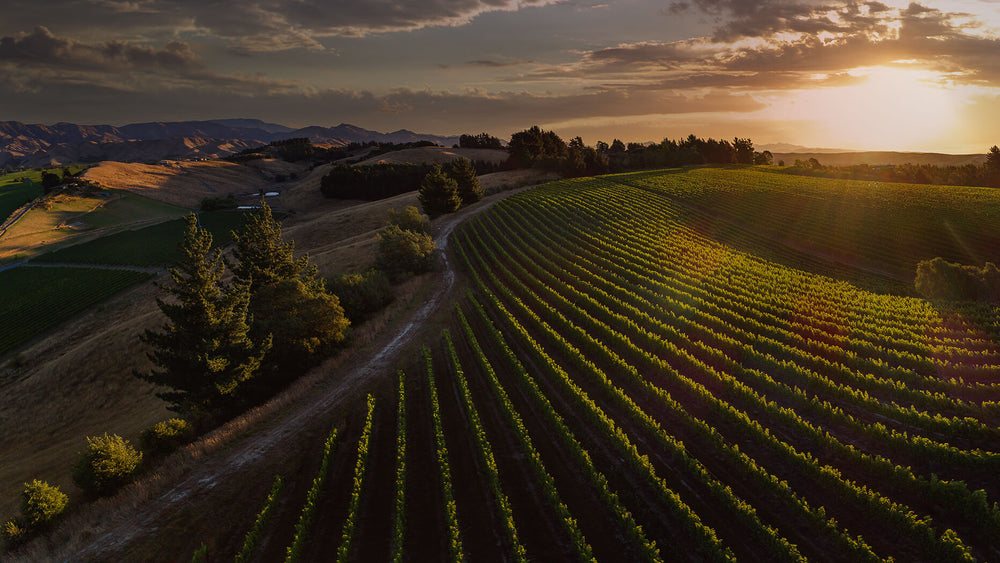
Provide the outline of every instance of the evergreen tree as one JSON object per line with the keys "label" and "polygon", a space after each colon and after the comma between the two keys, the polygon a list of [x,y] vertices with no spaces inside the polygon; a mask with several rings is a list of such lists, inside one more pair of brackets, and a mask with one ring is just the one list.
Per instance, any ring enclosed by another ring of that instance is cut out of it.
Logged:
{"label": "evergreen tree", "polygon": [[283,240],[280,226],[265,203],[261,202],[260,208],[248,216],[239,232],[233,233],[236,244],[233,255],[237,261],[229,266],[237,279],[250,288],[251,338],[258,340],[270,338],[273,345],[264,358],[262,374],[252,385],[252,402],[264,399],[283,387],[344,340],[349,323],[337,297],[326,292],[324,280],[318,277],[317,267],[309,263],[308,255],[294,258],[294,242]]}
{"label": "evergreen tree", "polygon": [[308,255],[294,259],[294,242],[283,240],[280,225],[274,218],[269,206],[262,200],[258,209],[251,213],[247,214],[241,229],[233,232],[235,247],[233,251],[235,262],[228,264],[238,280],[249,285],[251,295],[255,295],[261,287],[297,277],[311,289],[322,290],[322,281],[315,265],[310,265]]}
{"label": "evergreen tree", "polygon": [[985,166],[987,181],[992,187],[1000,187],[1000,147],[995,145],[988,150]]}
{"label": "evergreen tree", "polygon": [[453,212],[459,208],[462,202],[458,194],[458,185],[454,180],[445,175],[440,166],[435,164],[422,182],[418,197],[424,211],[429,217],[434,218],[440,215]]}
{"label": "evergreen tree", "polygon": [[480,187],[479,180],[474,167],[468,159],[463,158],[459,158],[452,163],[448,174],[457,184],[458,195],[464,206],[480,200],[482,196],[482,191]]}
{"label": "evergreen tree", "polygon": [[263,356],[270,347],[270,341],[255,343],[249,337],[249,285],[241,282],[226,287],[221,281],[225,267],[220,251],[211,252],[212,236],[208,231],[199,227],[195,214],[186,217],[187,223],[183,241],[180,245],[181,260],[169,271],[173,284],[161,287],[174,298],[173,303],[157,298],[159,307],[169,320],[160,331],[146,330],[139,338],[154,348],[149,356],[157,368],[147,373],[135,372],[136,376],[152,383],[171,388],[156,395],[171,403],[170,409],[192,417],[223,414],[237,403],[237,388],[256,374]]}

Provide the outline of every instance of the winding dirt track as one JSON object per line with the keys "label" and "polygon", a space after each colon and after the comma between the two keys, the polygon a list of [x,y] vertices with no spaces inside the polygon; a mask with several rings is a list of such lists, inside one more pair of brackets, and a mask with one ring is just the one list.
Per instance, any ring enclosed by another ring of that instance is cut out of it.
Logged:
{"label": "winding dirt track", "polygon": [[[234,439],[232,445],[206,457],[197,468],[172,485],[161,486],[152,497],[113,511],[98,522],[91,522],[88,545],[62,550],[57,547],[45,556],[54,560],[106,560],[125,551],[130,543],[151,534],[155,534],[163,516],[179,504],[201,496],[249,464],[261,462],[268,456],[276,454],[283,444],[307,428],[314,418],[322,416],[351,395],[355,388],[367,379],[390,370],[398,356],[427,320],[439,310],[455,284],[456,276],[446,252],[442,252],[443,267],[431,283],[432,291],[425,303],[411,311],[395,325],[389,343],[365,361],[361,360],[335,384],[324,388],[315,395],[296,402],[293,410],[287,408],[265,424],[266,428],[245,439]],[[446,250],[450,234],[463,220],[488,208],[498,200],[531,187],[501,193],[491,200],[445,218],[435,226],[435,242],[442,251]],[[38,556],[37,552],[22,559],[26,561]]]}

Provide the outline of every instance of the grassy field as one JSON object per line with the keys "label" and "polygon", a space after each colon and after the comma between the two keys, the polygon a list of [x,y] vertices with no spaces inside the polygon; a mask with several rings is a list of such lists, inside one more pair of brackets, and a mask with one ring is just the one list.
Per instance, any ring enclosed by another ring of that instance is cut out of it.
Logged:
{"label": "grassy field", "polygon": [[[28,170],[0,175],[0,223],[18,208],[43,194],[43,189],[41,184],[42,170]],[[67,167],[73,175],[86,168],[85,166],[71,165]],[[52,169],[53,173],[62,174],[62,168]],[[27,182],[15,181],[19,179],[27,179]]]}
{"label": "grassy field", "polygon": [[[937,561],[996,560],[1000,548],[1000,323],[996,306],[937,302],[866,290],[841,279],[786,265],[813,251],[825,271],[856,278],[908,272],[913,263],[949,249],[946,233],[971,245],[984,239],[981,218],[1000,205],[1000,193],[890,185],[869,187],[774,176],[746,169],[656,172],[557,182],[511,197],[462,225],[452,243],[471,290],[451,311],[444,331],[350,418],[284,491],[277,517],[254,533],[271,541],[256,554],[266,561],[284,556],[289,545],[307,561],[334,550],[351,560],[586,560]],[[238,542],[205,533],[215,555],[230,557]],[[766,248],[769,259],[745,251]]]}
{"label": "grassy field", "polygon": [[0,272],[0,286],[4,287],[0,295],[0,316],[5,320],[0,325],[0,355],[131,285],[149,279],[149,274],[117,270],[102,270],[82,268],[43,268],[20,267]]}
{"label": "grassy field", "polygon": [[92,238],[119,227],[135,224],[152,223],[182,216],[190,211],[146,197],[124,192],[106,191],[93,196],[56,195],[46,206],[37,206],[12,226],[0,241],[0,259],[11,259],[14,255],[30,256],[50,248],[59,248],[79,237]]}
{"label": "grassy field", "polygon": [[21,182],[14,179],[25,177],[25,173],[17,173],[0,176],[0,222],[11,215],[14,211],[44,193],[39,181],[35,181]]}
{"label": "grassy field", "polygon": [[[106,264],[123,264],[144,266],[167,265],[175,261],[178,256],[178,245],[182,239],[184,224],[182,218],[169,221],[135,230],[124,231],[77,245],[61,249],[39,256],[35,260],[41,262],[60,262]],[[239,212],[225,211],[199,213],[200,225],[211,232],[216,244],[224,244],[232,240],[230,235],[232,230],[238,229],[242,223],[243,214]]]}

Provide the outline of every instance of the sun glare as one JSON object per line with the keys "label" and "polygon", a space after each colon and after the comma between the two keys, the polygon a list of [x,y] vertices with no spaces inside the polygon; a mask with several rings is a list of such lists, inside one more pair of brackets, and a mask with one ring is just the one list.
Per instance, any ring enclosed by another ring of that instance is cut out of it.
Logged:
{"label": "sun glare", "polygon": [[783,117],[812,122],[815,128],[809,135],[813,142],[826,146],[874,150],[927,150],[954,134],[961,103],[956,94],[947,88],[932,82],[933,74],[923,71],[889,68],[866,69],[867,78],[857,85],[800,92],[788,104],[775,106],[774,111]]}

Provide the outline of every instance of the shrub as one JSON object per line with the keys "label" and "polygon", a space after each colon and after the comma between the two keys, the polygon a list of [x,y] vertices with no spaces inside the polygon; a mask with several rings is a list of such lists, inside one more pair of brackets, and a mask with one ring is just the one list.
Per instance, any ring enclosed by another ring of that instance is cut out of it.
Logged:
{"label": "shrub", "polygon": [[68,502],[68,497],[58,487],[36,479],[30,483],[26,483],[22,495],[21,509],[22,520],[27,527],[36,527],[44,525],[52,521],[62,513]]}
{"label": "shrub", "polygon": [[237,205],[234,194],[231,193],[224,197],[207,197],[203,198],[200,204],[201,211],[213,211],[227,209],[235,209]]}
{"label": "shrub", "polygon": [[337,296],[327,293],[321,285],[313,288],[296,277],[265,285],[259,289],[254,299],[253,307],[254,329],[262,338],[271,337],[273,345],[265,358],[265,364],[283,374],[282,380],[287,381],[321,359],[344,341],[349,324]]}
{"label": "shrub", "polygon": [[418,197],[424,212],[432,218],[455,211],[461,206],[462,201],[458,193],[458,185],[456,181],[445,174],[440,166],[434,165],[421,182]]}
{"label": "shrub", "polygon": [[190,442],[194,439],[194,428],[186,421],[179,418],[173,418],[156,423],[142,432],[140,436],[140,444],[142,451],[151,456],[167,454]]}
{"label": "shrub", "polygon": [[37,479],[25,484],[21,499],[21,513],[20,517],[3,522],[0,532],[0,537],[5,539],[10,548],[18,545],[29,537],[33,531],[44,527],[55,520],[64,510],[68,502],[68,497],[57,487]]}
{"label": "shrub", "polygon": [[0,536],[7,540],[9,545],[15,545],[23,539],[27,532],[27,530],[16,520],[9,520],[4,523],[2,529],[0,529]]}
{"label": "shrub", "polygon": [[376,267],[386,272],[391,280],[397,281],[409,273],[416,273],[429,271],[433,267],[435,244],[433,240],[429,235],[408,230],[404,230],[395,225],[388,225],[378,236],[378,255],[376,261]]}
{"label": "shrub", "polygon": [[396,225],[402,229],[425,233],[429,233],[430,222],[428,217],[421,214],[415,206],[406,206],[401,212],[390,208],[389,212],[388,225]]}
{"label": "shrub", "polygon": [[135,450],[122,436],[105,434],[101,436],[87,438],[88,448],[79,454],[73,473],[74,483],[90,496],[97,497],[110,495],[123,485],[129,482],[142,459],[142,454]]}
{"label": "shrub", "polygon": [[1000,271],[994,263],[988,262],[981,268],[944,261],[940,256],[931,260],[923,261],[918,264],[915,282],[915,290],[928,299],[943,300],[975,300],[991,302],[1000,302]]}
{"label": "shrub", "polygon": [[353,323],[358,323],[391,303],[393,296],[390,280],[387,274],[381,270],[375,269],[370,269],[362,273],[341,275],[327,280],[327,288],[330,293],[337,295],[348,319]]}

